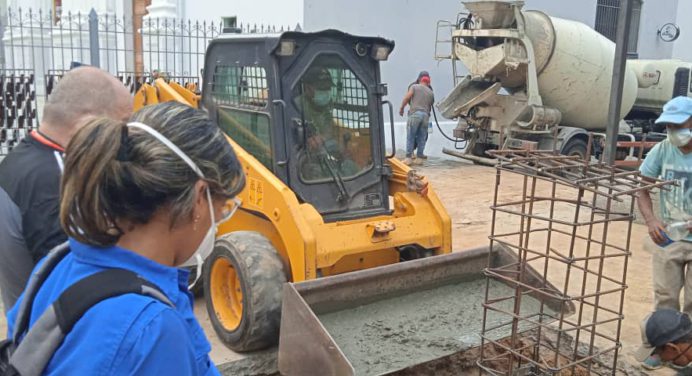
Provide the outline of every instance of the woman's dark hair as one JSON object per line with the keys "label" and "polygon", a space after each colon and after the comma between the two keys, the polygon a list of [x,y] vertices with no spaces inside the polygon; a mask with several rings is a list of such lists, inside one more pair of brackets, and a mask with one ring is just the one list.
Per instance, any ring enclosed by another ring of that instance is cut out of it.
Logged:
{"label": "woman's dark hair", "polygon": [[[80,242],[97,246],[107,246],[115,244],[123,233],[119,223],[146,224],[159,209],[170,210],[172,227],[180,220],[191,219],[195,196],[193,187],[200,178],[185,161],[157,138],[143,130],[118,121],[103,118],[91,121],[74,136],[66,150],[65,167],[61,188],[60,222],[66,233]],[[213,196],[231,198],[243,189],[245,182],[244,173],[233,150],[223,134],[204,112],[179,103],[169,102],[144,108],[132,116],[131,121],[145,124],[162,134],[191,159],[201,170]]]}

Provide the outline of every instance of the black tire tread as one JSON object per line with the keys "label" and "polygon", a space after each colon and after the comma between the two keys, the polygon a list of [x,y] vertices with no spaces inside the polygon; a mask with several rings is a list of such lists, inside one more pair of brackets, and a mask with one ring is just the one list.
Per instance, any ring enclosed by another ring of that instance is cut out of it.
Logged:
{"label": "black tire tread", "polygon": [[[283,285],[287,280],[282,260],[274,247],[268,239],[257,232],[245,231],[237,231],[220,237],[217,241],[217,247],[224,244],[237,264],[243,290],[243,321],[237,330],[241,331],[240,335],[231,336],[219,325],[213,319],[214,328],[224,342],[235,351],[250,351],[265,348],[277,343],[281,317],[281,298]],[[214,314],[210,298],[207,302],[209,314]]]}

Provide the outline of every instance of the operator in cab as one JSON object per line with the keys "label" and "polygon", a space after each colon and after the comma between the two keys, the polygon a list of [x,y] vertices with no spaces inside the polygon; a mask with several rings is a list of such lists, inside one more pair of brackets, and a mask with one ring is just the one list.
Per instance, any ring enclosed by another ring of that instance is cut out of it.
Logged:
{"label": "operator in cab", "polygon": [[339,124],[334,116],[334,103],[332,95],[334,82],[327,68],[315,66],[309,69],[301,80],[302,93],[297,98],[297,106],[301,109],[306,139],[305,154],[301,163],[301,176],[306,180],[319,180],[333,178],[335,174],[342,177],[356,174],[360,169],[354,161],[349,152],[348,144],[350,140],[349,133],[341,133]]}

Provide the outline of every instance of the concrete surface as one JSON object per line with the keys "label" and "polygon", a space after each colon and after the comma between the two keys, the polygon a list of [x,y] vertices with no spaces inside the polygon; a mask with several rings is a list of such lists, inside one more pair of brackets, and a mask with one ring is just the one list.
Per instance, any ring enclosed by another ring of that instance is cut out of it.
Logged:
{"label": "concrete surface", "polygon": [[216,334],[213,328],[206,309],[205,302],[203,298],[196,299],[194,308],[195,314],[203,329],[210,343],[212,348],[210,355],[212,360],[217,366],[223,375],[267,375],[272,374],[278,371],[277,362],[277,349],[275,348],[248,354],[237,353],[231,350],[223,344]]}
{"label": "concrete surface", "polygon": [[[357,375],[380,375],[436,359],[480,345],[480,333],[483,326],[483,302],[485,298],[486,278],[479,273],[476,279],[441,286],[401,296],[392,297],[367,304],[320,315],[319,319],[354,367]],[[531,315],[540,313],[540,302],[532,296],[525,296],[522,301],[522,314]],[[511,295],[514,290],[501,282],[490,281],[490,297]],[[508,317],[490,311],[487,318],[489,327],[508,323]],[[510,327],[506,326],[489,334],[495,341],[510,335]],[[511,312],[514,301],[506,300],[494,306]],[[519,330],[527,330],[531,327],[522,323]],[[545,314],[554,314],[549,309],[545,309]]]}

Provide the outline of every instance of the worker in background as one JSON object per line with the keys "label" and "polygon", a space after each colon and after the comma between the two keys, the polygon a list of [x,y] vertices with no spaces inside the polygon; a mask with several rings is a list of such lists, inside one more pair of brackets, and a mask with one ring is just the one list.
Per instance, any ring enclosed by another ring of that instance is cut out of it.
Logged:
{"label": "worker in background", "polygon": [[108,73],[96,68],[84,66],[66,73],[56,86],[45,105],[40,127],[33,131],[16,146],[0,164],[0,288],[5,312],[11,308],[23,290],[34,266],[49,250],[67,239],[59,224],[59,184],[63,161],[63,152],[73,136],[89,118],[104,116],[116,119],[126,119],[132,114],[132,99],[124,85]]}
{"label": "worker in background", "polygon": [[328,155],[328,159],[337,161],[334,166],[337,173],[344,177],[352,176],[361,170],[351,157],[347,139],[341,139],[339,132],[339,125],[334,117],[332,92],[333,80],[328,70],[323,67],[315,66],[310,68],[301,80],[303,93],[298,97],[298,105],[302,112],[303,119],[304,117],[308,151],[306,160],[301,169],[304,177],[310,180],[330,178],[331,173],[325,163],[325,155]]}
{"label": "worker in background", "polygon": [[[78,132],[67,149],[60,207],[60,222],[69,236],[70,253],[57,264],[39,290],[33,302],[30,325],[56,300],[62,291],[84,278],[98,272],[117,268],[132,271],[158,288],[173,305],[169,305],[154,297],[131,293],[100,301],[77,322],[52,357],[46,369],[53,374],[93,375],[98,374],[127,375],[219,375],[209,357],[210,345],[193,313],[193,298],[187,287],[189,271],[179,268],[193,260],[202,261],[212,252],[217,226],[231,217],[240,204],[233,198],[244,188],[245,180],[239,161],[220,130],[203,111],[173,102],[146,107],[135,114],[129,123],[102,118],[91,122]],[[13,331],[20,299],[8,316],[9,334]]]}
{"label": "worker in background", "polygon": [[[667,139],[657,144],[647,155],[640,168],[641,176],[675,181],[679,184],[667,190],[660,190],[660,218],[654,214],[650,191],[644,191],[639,195],[638,206],[647,225],[649,238],[644,245],[652,252],[652,275],[654,291],[654,310],[666,309],[681,310],[680,293],[684,286],[684,300],[682,311],[692,316],[692,238],[689,221],[692,217],[692,98],[678,97],[667,102],[660,117],[656,120],[656,124],[666,124]],[[649,366],[655,367],[660,360],[653,357],[644,362]]]}
{"label": "worker in background", "polygon": [[[411,89],[414,84],[420,84],[423,77],[430,77],[429,73],[424,70],[419,73],[417,80],[408,85],[407,91]],[[432,124],[430,119],[429,121],[428,128],[428,132],[425,136],[426,140],[426,145],[430,133],[432,132]],[[423,155],[421,159],[417,162],[422,162],[427,160],[427,156]],[[413,150],[416,151],[418,147],[417,142],[414,142],[414,146]],[[417,160],[417,155],[413,153],[413,158]],[[434,91],[431,84],[429,88]],[[433,101],[434,103],[434,98]]]}
{"label": "worker in background", "polygon": [[[428,71],[422,70],[424,71],[420,71],[418,76],[416,80],[414,82],[410,83],[407,89],[407,90],[411,88],[414,84],[420,84],[423,77],[427,77],[430,78],[430,75]],[[429,86],[431,89],[432,91],[432,86]]]}
{"label": "worker in background", "polygon": [[[649,315],[642,321],[641,330],[643,345],[634,353],[635,357],[646,369],[653,370],[669,365],[675,368],[687,367],[692,361],[692,322],[689,315],[676,310],[668,309],[660,309]],[[646,359],[658,359],[657,363],[647,363]]]}
{"label": "worker in background", "polygon": [[409,106],[407,126],[407,143],[406,156],[404,163],[408,165],[412,164],[414,146],[417,146],[417,163],[421,163],[425,157],[424,151],[427,138],[427,131],[430,114],[434,100],[432,89],[430,87],[430,78],[424,75],[420,80],[421,83],[412,85],[402,101],[399,112],[400,116],[403,116],[406,106]]}

